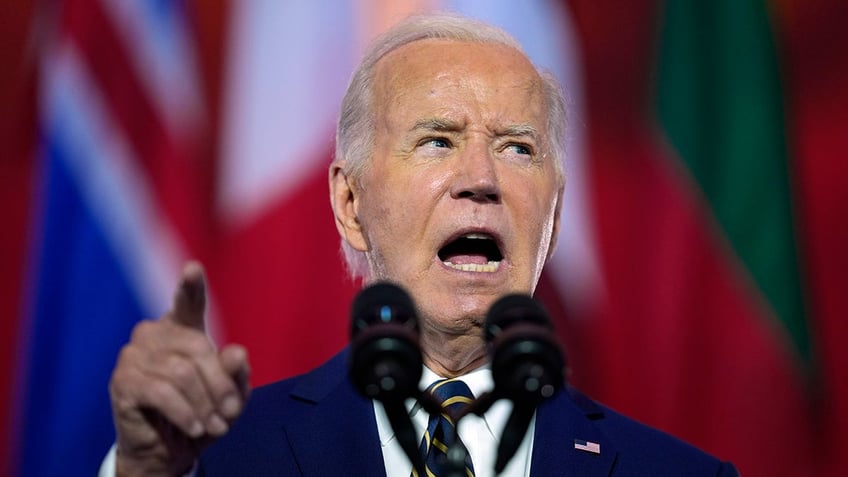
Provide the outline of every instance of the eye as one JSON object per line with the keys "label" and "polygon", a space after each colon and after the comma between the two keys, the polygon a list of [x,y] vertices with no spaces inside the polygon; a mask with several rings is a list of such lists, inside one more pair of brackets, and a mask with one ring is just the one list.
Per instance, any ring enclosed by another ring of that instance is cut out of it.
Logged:
{"label": "eye", "polygon": [[449,140],[445,138],[428,138],[421,142],[421,146],[430,146],[436,148],[450,148],[451,144]]}
{"label": "eye", "polygon": [[513,153],[521,155],[532,155],[533,153],[532,149],[528,146],[523,144],[509,144],[506,149]]}
{"label": "eye", "polygon": [[529,144],[525,142],[506,142],[499,148],[499,153],[503,159],[516,163],[524,165],[537,164],[540,159],[533,144]]}

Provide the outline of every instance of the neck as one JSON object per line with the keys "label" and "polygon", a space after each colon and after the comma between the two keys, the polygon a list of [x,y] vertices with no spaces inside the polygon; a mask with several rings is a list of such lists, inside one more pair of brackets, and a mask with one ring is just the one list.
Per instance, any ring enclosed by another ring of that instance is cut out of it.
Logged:
{"label": "neck", "polygon": [[454,378],[465,374],[485,364],[488,358],[483,340],[481,336],[435,334],[423,333],[421,337],[421,347],[424,364],[439,376],[446,378]]}

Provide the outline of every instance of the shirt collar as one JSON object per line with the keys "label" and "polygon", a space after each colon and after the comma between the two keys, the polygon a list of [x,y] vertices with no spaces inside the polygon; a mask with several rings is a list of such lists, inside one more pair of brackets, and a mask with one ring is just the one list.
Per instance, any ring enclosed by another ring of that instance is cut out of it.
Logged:
{"label": "shirt collar", "polygon": [[[487,364],[459,377],[469,388],[476,398],[493,389],[493,380],[490,366]],[[481,417],[489,431],[494,437],[496,441],[508,418],[512,406],[504,406],[497,402]],[[394,433],[381,406],[374,407],[380,411],[377,415],[377,421],[381,442],[384,447],[394,438]],[[419,385],[421,389],[425,389],[435,382],[444,378],[440,376],[425,366],[422,371],[422,375]],[[424,413],[423,408],[413,399],[408,399],[405,403],[410,416],[414,420],[419,412]],[[475,416],[468,416],[469,419]]]}

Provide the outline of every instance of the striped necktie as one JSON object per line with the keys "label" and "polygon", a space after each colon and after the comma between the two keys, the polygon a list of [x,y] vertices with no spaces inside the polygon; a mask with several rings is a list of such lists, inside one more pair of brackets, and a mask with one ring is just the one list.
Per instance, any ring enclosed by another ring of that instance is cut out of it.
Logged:
{"label": "striped necktie", "polygon": [[[447,463],[449,450],[463,452],[465,457],[464,472],[454,472],[468,477],[474,477],[474,469],[470,457],[458,437],[455,430],[456,418],[460,412],[473,401],[474,397],[467,385],[458,379],[435,381],[426,391],[431,393],[442,406],[445,412],[435,416],[431,415],[429,422],[420,446],[420,450],[425,462],[427,477],[445,477],[451,475]],[[414,469],[411,476],[419,477]]]}

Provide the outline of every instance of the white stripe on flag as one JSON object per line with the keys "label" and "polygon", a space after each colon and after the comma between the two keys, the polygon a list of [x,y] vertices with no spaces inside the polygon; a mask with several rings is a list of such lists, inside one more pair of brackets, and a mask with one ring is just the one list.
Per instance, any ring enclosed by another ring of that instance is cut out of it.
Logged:
{"label": "white stripe on flag", "polygon": [[183,2],[165,2],[122,0],[107,0],[102,2],[106,11],[114,22],[116,32],[122,36],[131,61],[157,112],[175,136],[185,138],[196,134],[204,116],[197,62],[188,37],[182,10],[186,8]]}
{"label": "white stripe on flag", "polygon": [[46,121],[45,129],[64,152],[63,157],[68,160],[67,168],[77,184],[87,205],[98,220],[117,258],[124,268],[144,310],[152,316],[162,313],[169,304],[187,254],[173,229],[161,219],[161,214],[155,208],[151,190],[145,174],[139,169],[122,131],[114,126],[118,123],[111,119],[74,46],[66,42],[45,60],[45,81],[41,116]]}
{"label": "white stripe on flag", "polygon": [[[227,224],[237,227],[247,223],[295,190],[303,179],[319,170],[324,171],[333,145],[333,133],[341,100],[356,57],[352,6],[346,2],[283,2],[267,1],[233,2],[232,24],[225,82],[228,88],[224,97],[222,154],[218,201]],[[329,214],[329,201],[319,205]]]}

